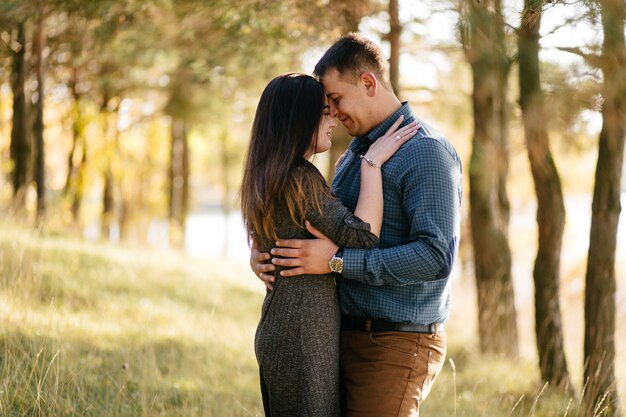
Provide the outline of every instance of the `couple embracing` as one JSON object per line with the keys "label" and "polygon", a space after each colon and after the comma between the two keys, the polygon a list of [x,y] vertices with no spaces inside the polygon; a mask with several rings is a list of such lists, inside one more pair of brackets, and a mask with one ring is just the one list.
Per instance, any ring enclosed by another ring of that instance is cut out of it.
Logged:
{"label": "couple embracing", "polygon": [[[379,46],[358,35],[350,34],[339,39],[316,64],[313,77],[294,73],[282,75],[269,82],[260,99],[252,130],[241,190],[243,221],[254,244],[250,266],[268,287],[255,340],[255,350],[259,366],[264,409],[267,417],[328,416],[416,416],[445,360],[446,336],[444,325],[450,310],[450,273],[459,246],[462,167],[456,151],[442,136],[416,118],[408,104],[400,102],[389,84],[387,63]],[[338,163],[331,190],[309,158],[329,149],[336,118],[354,138]]]}

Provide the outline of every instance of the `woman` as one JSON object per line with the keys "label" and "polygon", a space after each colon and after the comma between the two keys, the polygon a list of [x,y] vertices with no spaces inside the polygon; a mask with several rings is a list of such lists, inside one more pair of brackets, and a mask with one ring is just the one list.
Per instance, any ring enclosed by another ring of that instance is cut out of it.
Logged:
{"label": "woman", "polygon": [[[312,77],[292,72],[273,79],[264,90],[258,104],[246,160],[241,190],[242,215],[249,235],[262,251],[269,251],[278,238],[311,238],[305,227],[306,220],[341,247],[371,247],[377,245],[383,210],[381,167],[403,143],[415,134],[417,127],[414,122],[396,131],[403,119],[398,120],[385,135],[377,140],[362,157],[360,197],[353,215],[333,196],[323,176],[308,159],[331,148],[331,131],[336,125],[330,113],[322,85]],[[266,294],[255,340],[255,350],[259,364],[262,395],[266,416],[276,417],[313,416],[339,416],[338,352],[340,315],[333,274],[285,278],[279,275],[281,268],[276,268],[274,290]]]}

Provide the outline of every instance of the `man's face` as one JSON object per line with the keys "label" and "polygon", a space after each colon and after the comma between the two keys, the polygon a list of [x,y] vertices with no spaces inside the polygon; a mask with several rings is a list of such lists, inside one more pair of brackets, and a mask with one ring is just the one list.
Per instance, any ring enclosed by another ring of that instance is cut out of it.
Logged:
{"label": "man's face", "polygon": [[338,119],[352,136],[362,136],[369,132],[374,126],[370,113],[367,106],[371,98],[366,93],[366,89],[361,80],[354,84],[347,80],[342,80],[339,73],[335,68],[331,68],[323,75],[322,80],[330,108],[330,114]]}

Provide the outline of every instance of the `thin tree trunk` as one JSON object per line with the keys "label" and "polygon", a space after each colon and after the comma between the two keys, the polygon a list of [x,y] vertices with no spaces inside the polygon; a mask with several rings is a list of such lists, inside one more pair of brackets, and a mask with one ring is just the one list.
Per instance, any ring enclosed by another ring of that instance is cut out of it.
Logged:
{"label": "thin tree trunk", "polygon": [[229,178],[229,171],[232,159],[228,146],[228,142],[229,138],[227,129],[223,129],[221,137],[220,160],[221,176],[223,193],[222,196],[222,208],[224,219],[225,229],[224,238],[222,244],[222,256],[225,257],[228,255],[228,250],[230,234],[229,235],[228,225],[229,217],[232,210],[232,203],[230,194],[231,190]]}
{"label": "thin tree trunk", "polygon": [[103,99],[100,111],[102,119],[104,136],[106,144],[105,153],[105,163],[103,177],[102,210],[101,223],[101,237],[107,240],[111,238],[111,233],[115,215],[114,210],[115,206],[114,187],[113,162],[117,152],[117,144],[118,138],[117,121],[109,120],[113,112],[117,112],[120,108],[116,107],[112,112],[108,108],[108,103],[110,99],[110,93],[107,85],[103,85]]}
{"label": "thin tree trunk", "polygon": [[81,118],[80,97],[77,91],[77,69],[73,67],[68,84],[74,100],[73,109],[70,116],[72,121],[72,145],[67,160],[67,174],[63,194],[68,195],[71,189],[74,176],[75,176],[74,156],[77,148],[80,131],[79,126],[79,122]]}
{"label": "thin tree trunk", "polygon": [[510,202],[506,187],[508,175],[509,163],[509,119],[508,80],[512,61],[508,57],[506,53],[506,37],[504,21],[502,13],[502,4],[501,0],[494,0],[494,10],[493,39],[494,55],[493,62],[496,79],[495,109],[497,109],[498,125],[498,141],[499,143],[497,164],[498,170],[498,195],[499,211],[502,223],[502,228],[507,235],[510,217]]}
{"label": "thin tree trunk", "polygon": [[170,205],[170,242],[175,246],[181,248],[184,246],[185,236],[185,226],[188,207],[189,193],[189,163],[187,129],[186,122],[180,118],[173,118],[171,138],[172,142],[171,147],[171,153],[169,173],[170,183],[169,195]]}
{"label": "thin tree trunk", "polygon": [[35,165],[34,176],[37,192],[37,209],[36,214],[37,222],[41,222],[45,216],[46,208],[46,193],[45,156],[44,131],[44,123],[43,119],[44,113],[45,91],[44,85],[45,79],[45,63],[44,50],[46,43],[45,10],[44,10],[37,23],[34,46],[34,54],[36,58],[36,67],[35,67],[37,83],[37,101],[35,104],[35,119],[33,129],[35,148]]}
{"label": "thin tree trunk", "polygon": [[401,45],[400,41],[402,29],[399,18],[399,13],[398,0],[389,0],[390,31],[388,37],[390,45],[389,74],[392,88],[396,95],[400,95],[399,75],[400,49]]}
{"label": "thin tree trunk", "polygon": [[12,173],[13,199],[13,207],[16,212],[24,208],[26,191],[28,178],[28,163],[30,156],[31,148],[27,128],[26,100],[25,95],[26,66],[25,53],[26,44],[25,27],[25,23],[21,22],[17,24],[17,40],[18,49],[13,51],[13,61],[11,79],[12,83],[13,101],[13,115],[11,137],[10,154],[13,164]]}
{"label": "thin tree trunk", "polygon": [[[70,88],[74,100],[72,116],[72,146],[67,158],[67,175],[63,194],[71,199],[71,211],[75,227],[80,227],[80,210],[84,193],[85,175],[87,160],[87,144],[84,135],[84,127],[85,123],[83,119],[81,100],[81,96],[78,91],[77,87],[78,77],[78,68],[73,67],[69,83]],[[80,160],[77,165],[74,162],[78,148],[81,153]]]}
{"label": "thin tree trunk", "polygon": [[[330,6],[340,17],[339,21],[342,23],[341,33],[358,32],[360,22],[363,16],[363,12],[369,7],[365,2],[358,0],[352,0],[348,1],[342,0],[330,0]],[[333,143],[329,151],[329,163],[327,173],[327,180],[332,183],[335,173],[335,163],[343,153],[347,150],[352,138],[342,126],[338,126],[333,133]]]}
{"label": "thin tree trunk", "polygon": [[508,215],[502,194],[505,189],[502,183],[506,170],[496,164],[507,163],[502,157],[503,147],[502,107],[507,104],[502,102],[503,93],[499,90],[506,87],[506,78],[497,72],[504,67],[499,63],[505,60],[504,51],[498,48],[496,36],[500,31],[496,26],[504,24],[499,11],[499,3],[473,0],[469,2],[468,31],[462,33],[466,55],[472,68],[474,86],[472,96],[474,115],[474,131],[470,164],[470,214],[478,301],[480,346],[483,352],[514,357],[518,356],[518,335],[513,283],[511,273],[511,254],[507,237]]}
{"label": "thin tree trunk", "polygon": [[584,374],[585,388],[584,395],[585,417],[599,416],[616,417],[621,416],[615,377],[616,283],[615,268],[616,240],[621,207],[620,202],[621,177],[624,151],[626,111],[626,52],[624,32],[624,21],[626,17],[626,6],[623,0],[600,0],[602,24],[604,33],[603,48],[601,60],[604,79],[602,113],[603,123],[599,139],[599,149],[593,197],[590,239],[586,277],[585,304]]}
{"label": "thin tree trunk", "polygon": [[110,162],[104,172],[102,209],[101,230],[101,238],[107,240],[111,239],[111,232],[114,214],[113,178],[112,170],[111,172]]}
{"label": "thin tree trunk", "polygon": [[570,380],[564,347],[559,298],[560,260],[562,240],[565,222],[565,210],[559,175],[551,154],[547,129],[548,121],[545,116],[544,99],[540,81],[539,48],[541,17],[544,0],[525,0],[525,4],[518,36],[520,99],[529,159],[537,196],[538,250],[533,273],[535,289],[535,323],[536,341],[542,380],[572,395],[574,394]]}

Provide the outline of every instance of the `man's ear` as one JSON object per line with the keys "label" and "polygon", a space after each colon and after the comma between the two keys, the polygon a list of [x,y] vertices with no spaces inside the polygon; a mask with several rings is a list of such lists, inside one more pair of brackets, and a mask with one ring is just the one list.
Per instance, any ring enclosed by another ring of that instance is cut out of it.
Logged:
{"label": "man's ear", "polygon": [[377,91],[378,86],[378,82],[376,77],[374,73],[370,72],[363,72],[360,77],[360,81],[367,95],[371,97],[375,96]]}

